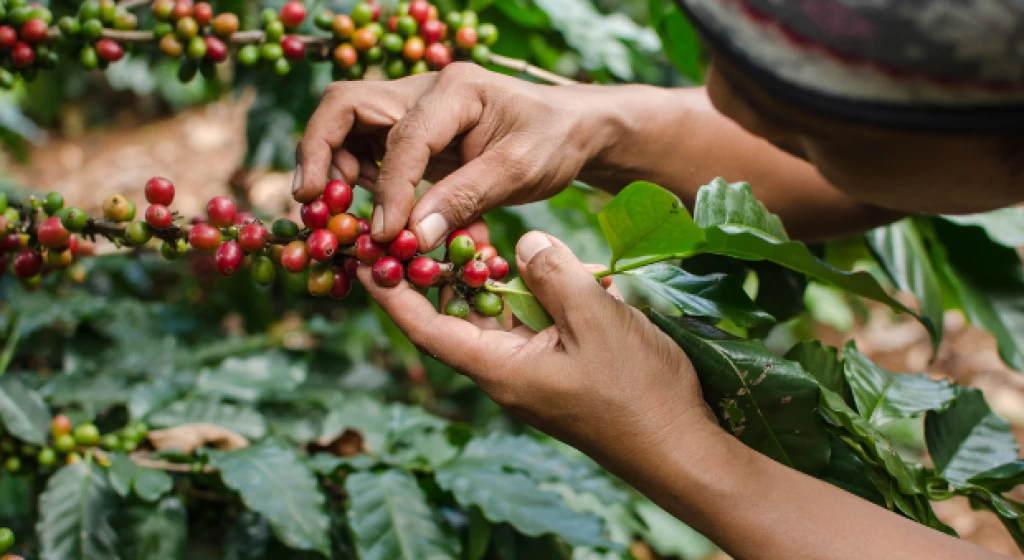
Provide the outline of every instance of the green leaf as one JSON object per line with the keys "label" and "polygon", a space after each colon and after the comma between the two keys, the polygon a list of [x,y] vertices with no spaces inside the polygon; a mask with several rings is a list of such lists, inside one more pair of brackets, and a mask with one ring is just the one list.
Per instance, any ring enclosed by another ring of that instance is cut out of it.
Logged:
{"label": "green leaf", "polygon": [[95,560],[117,558],[118,537],[109,521],[117,506],[116,495],[108,482],[106,472],[90,460],[62,468],[50,478],[44,491],[39,497],[39,515],[36,529],[38,538],[40,556],[44,558]]}
{"label": "green leaf", "polygon": [[146,420],[152,426],[158,428],[169,428],[187,424],[211,424],[225,428],[253,440],[260,439],[266,435],[267,427],[264,419],[260,413],[252,408],[228,403],[212,398],[194,398],[176,401],[147,415]]}
{"label": "green leaf", "polygon": [[154,502],[158,500],[173,488],[173,479],[166,473],[160,470],[148,468],[139,468],[133,481],[133,488],[137,496],[144,501],[150,503]]}
{"label": "green leaf", "polygon": [[612,250],[611,269],[616,271],[616,265],[620,260],[658,257],[660,261],[671,256],[685,256],[693,253],[703,242],[705,236],[675,195],[652,183],[640,181],[631,184],[621,191],[598,215],[602,231]]}
{"label": "green leaf", "polygon": [[657,31],[660,36],[664,53],[680,72],[695,83],[699,84],[703,82],[704,74],[704,63],[702,55],[702,45],[699,35],[687,19],[672,1],[661,0],[649,0],[649,10],[651,17],[650,25]]}
{"label": "green leaf", "polygon": [[927,318],[934,351],[942,339],[944,309],[940,279],[932,263],[931,258],[921,234],[913,220],[908,218],[894,224],[876,229],[865,234],[865,239],[876,258],[899,289],[916,296],[923,316]]}
{"label": "green leaf", "polygon": [[651,545],[658,554],[665,557],[678,557],[686,559],[709,558],[714,554],[717,549],[707,538],[683,523],[646,498],[642,498],[636,502],[635,507],[638,517],[643,521],[644,527],[641,533],[643,540]]}
{"label": "green leaf", "polygon": [[893,373],[877,365],[857,350],[852,340],[844,349],[843,356],[845,376],[850,386],[858,411],[873,424],[881,425],[894,420],[917,417],[929,411],[941,411],[947,409],[959,395],[959,387],[944,380],[933,380],[925,374],[916,375]]}
{"label": "green leaf", "polygon": [[967,482],[987,489],[999,493],[1011,491],[1019,485],[1024,483],[1024,460],[1016,460],[977,474],[971,477]]}
{"label": "green leaf", "polygon": [[468,524],[468,534],[465,555],[465,560],[482,560],[484,557],[490,545],[493,531],[493,527],[486,519],[478,508],[471,508],[468,514],[469,519]]}
{"label": "green leaf", "polygon": [[209,451],[210,463],[218,469],[226,486],[238,492],[247,507],[267,518],[276,536],[289,547],[301,550],[315,550],[326,555],[330,555],[330,519],[324,511],[325,499],[313,474],[301,461],[294,451],[271,443],[264,443],[229,452]]}
{"label": "green leaf", "polygon": [[654,292],[664,297],[686,316],[699,317],[717,320],[726,319],[740,326],[746,327],[774,321],[773,317],[757,307],[743,289],[741,282],[735,277],[724,274],[716,274],[705,276],[694,276],[677,267],[660,263],[627,272],[631,276],[638,278]]}
{"label": "green leaf", "polygon": [[110,465],[108,469],[108,477],[110,485],[120,497],[125,498],[130,494],[133,481],[138,470],[138,466],[130,459],[122,453],[114,453],[110,455]]}
{"label": "green leaf", "polygon": [[754,196],[750,184],[745,182],[731,184],[717,177],[710,183],[700,188],[697,194],[694,209],[694,220],[702,229],[713,226],[734,225],[745,226],[759,231],[781,241],[789,241],[788,236],[779,217],[771,212]]}
{"label": "green leaf", "polygon": [[785,355],[785,359],[799,363],[803,369],[817,380],[821,387],[828,389],[841,395],[846,393],[846,382],[843,372],[843,364],[838,355],[838,351],[835,347],[825,346],[820,341],[806,341],[795,344]]}
{"label": "green leaf", "polygon": [[168,497],[155,504],[133,505],[122,511],[117,520],[118,532],[123,538],[121,545],[122,559],[127,560],[185,560],[188,541],[188,523],[187,512],[179,497]]}
{"label": "green leaf", "polygon": [[199,393],[216,394],[232,399],[247,402],[256,402],[265,396],[286,393],[294,390],[306,379],[307,371],[301,365],[293,363],[281,352],[273,351],[267,353],[241,358],[234,357],[226,359],[217,368],[204,368],[199,375],[197,389]]}
{"label": "green leaf", "polygon": [[6,521],[21,520],[29,520],[33,514],[35,492],[33,486],[34,476],[14,475],[4,472],[0,477],[0,525]]}
{"label": "green leaf", "polygon": [[2,351],[0,351],[0,375],[4,374],[13,358],[20,336],[20,316],[16,313],[11,313],[8,322],[9,322]]}
{"label": "green leaf", "polygon": [[507,306],[522,323],[533,330],[539,332],[554,324],[554,322],[535,296],[530,292],[521,278],[516,278],[499,288],[490,288],[494,291],[503,295]]}
{"label": "green leaf", "polygon": [[964,484],[974,476],[1017,459],[1019,447],[1007,421],[994,414],[987,404],[981,391],[973,388],[964,388],[952,405],[945,411],[927,413],[925,424],[925,436],[929,452],[933,460],[936,472],[954,484]]}
{"label": "green leaf", "polygon": [[258,560],[266,557],[269,545],[273,539],[269,525],[265,518],[254,512],[247,510],[241,512],[231,523],[224,537],[222,549],[222,560]]}
{"label": "green leaf", "polygon": [[1015,541],[1019,549],[1024,550],[1024,504],[1014,501],[981,489],[977,489],[969,494],[971,506],[977,509],[986,509],[996,514]]}
{"label": "green leaf", "polygon": [[828,463],[829,443],[825,426],[816,411],[820,397],[818,383],[796,363],[776,357],[759,341],[705,339],[692,332],[686,324],[652,311],[651,320],[676,341],[689,357],[700,379],[705,399],[719,417],[721,425],[748,446],[783,464],[811,474],[821,470]]}
{"label": "green leaf", "polygon": [[821,479],[839,488],[879,505],[885,507],[887,502],[886,497],[879,491],[878,486],[872,478],[873,468],[864,463],[858,456],[837,437],[831,437],[831,451],[829,464],[820,475]]}
{"label": "green leaf", "polygon": [[558,536],[573,546],[608,546],[612,544],[602,537],[601,521],[596,516],[578,513],[569,508],[557,494],[540,489],[536,483],[523,473],[506,471],[500,461],[495,461],[488,453],[487,446],[474,446],[470,443],[458,457],[437,469],[435,476],[439,487],[453,493],[456,500],[465,508],[479,507],[486,518],[493,523],[509,523],[520,533],[533,537],[549,534]]}
{"label": "green leaf", "polygon": [[402,470],[388,470],[380,473],[362,472],[349,475],[345,481],[345,488],[350,498],[347,515],[360,557],[364,560],[384,560],[457,559],[461,552],[460,541],[448,526],[436,515],[413,475]]}
{"label": "green leaf", "polygon": [[1010,248],[1018,248],[1024,245],[1024,207],[1014,206],[985,213],[966,215],[945,215],[940,218],[964,226],[977,226],[983,228],[991,240]]}
{"label": "green leaf", "polygon": [[17,378],[10,376],[3,376],[0,380],[0,424],[11,434],[22,441],[39,446],[46,445],[51,417],[49,409],[38,393],[24,386]]}

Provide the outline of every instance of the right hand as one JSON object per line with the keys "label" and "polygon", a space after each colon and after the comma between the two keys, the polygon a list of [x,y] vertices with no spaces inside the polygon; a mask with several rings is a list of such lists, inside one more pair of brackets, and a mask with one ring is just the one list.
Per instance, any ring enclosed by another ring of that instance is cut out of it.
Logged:
{"label": "right hand", "polygon": [[[543,86],[491,72],[472,64],[456,63],[439,72],[387,82],[338,82],[330,85],[309,123],[298,151],[294,195],[299,202],[307,202],[319,196],[329,175],[366,186],[375,196],[372,234],[377,241],[388,241],[408,226],[419,238],[421,252],[432,250],[452,231],[467,225],[488,211],[504,204],[520,204],[547,198],[567,187],[586,163],[603,150],[609,133],[586,107],[597,97],[595,88],[584,86]],[[416,202],[414,189],[423,177],[437,184]]]}

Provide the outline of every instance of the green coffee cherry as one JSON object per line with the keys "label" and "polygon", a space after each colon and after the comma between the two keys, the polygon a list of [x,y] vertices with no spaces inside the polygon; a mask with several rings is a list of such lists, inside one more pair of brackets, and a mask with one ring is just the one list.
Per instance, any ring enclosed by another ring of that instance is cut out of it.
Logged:
{"label": "green coffee cherry", "polygon": [[314,25],[320,29],[326,31],[331,31],[334,18],[334,14],[328,10],[322,10],[317,13],[314,19]]}
{"label": "green coffee cherry", "polygon": [[453,239],[449,246],[449,258],[453,264],[460,268],[474,258],[476,248],[474,240],[467,235],[459,235]]}
{"label": "green coffee cherry", "polygon": [[471,51],[471,59],[478,64],[484,65],[489,62],[490,55],[490,51],[489,47],[483,44],[475,44]]}
{"label": "green coffee cherry", "polygon": [[182,60],[181,64],[179,65],[178,74],[179,81],[185,83],[189,82],[194,78],[198,71],[198,64],[193,60],[187,58]]}
{"label": "green coffee cherry", "polygon": [[101,37],[103,30],[103,23],[97,19],[87,19],[81,26],[81,32],[84,37],[89,40],[96,40]]}
{"label": "green coffee cherry", "polygon": [[98,444],[100,439],[100,433],[97,427],[93,424],[89,423],[78,425],[74,430],[73,435],[74,441],[77,446],[92,447]]}
{"label": "green coffee cherry", "polygon": [[100,6],[98,2],[92,0],[88,0],[80,5],[78,15],[80,20],[86,21],[100,18]]}
{"label": "green coffee cherry", "polygon": [[58,26],[62,34],[68,36],[76,36],[81,30],[81,26],[80,22],[77,18],[70,16],[66,16],[59,19]]}
{"label": "green coffee cherry", "polygon": [[474,306],[479,313],[486,317],[496,317],[501,314],[504,308],[504,302],[500,295],[487,291],[482,291],[475,296]]}
{"label": "green coffee cherry", "polygon": [[261,58],[269,62],[275,62],[283,57],[283,51],[281,46],[277,43],[265,43],[261,48]]}
{"label": "green coffee cherry", "polygon": [[371,64],[376,64],[381,62],[384,58],[384,51],[381,46],[377,45],[365,51],[364,56],[366,63]]}
{"label": "green coffee cherry", "polygon": [[126,453],[131,453],[135,451],[138,447],[138,443],[130,440],[122,441],[122,450]]}
{"label": "green coffee cherry", "polygon": [[14,545],[16,541],[15,536],[12,530],[6,527],[2,527],[0,530],[0,554],[4,554],[10,550]]}
{"label": "green coffee cherry", "polygon": [[350,15],[353,22],[357,28],[362,27],[370,23],[373,17],[374,10],[370,5],[364,2],[361,2],[354,7]]}
{"label": "green coffee cherry", "polygon": [[409,71],[410,75],[415,75],[427,73],[431,70],[427,62],[423,60],[420,60],[413,64]]}
{"label": "green coffee cherry", "polygon": [[79,63],[87,70],[95,69],[97,67],[99,60],[96,50],[90,45],[84,45],[79,53]]}
{"label": "green coffee cherry", "polygon": [[118,451],[122,449],[121,440],[115,434],[106,434],[101,438],[99,443],[100,447],[108,451]]}
{"label": "green coffee cherry", "polygon": [[261,20],[263,23],[265,25],[278,20],[278,15],[277,11],[272,8],[267,7],[263,9],[261,13]]}
{"label": "green coffee cherry", "polygon": [[75,207],[71,207],[63,210],[61,214],[61,221],[63,226],[70,232],[79,232],[83,230],[88,223],[89,217],[83,210]]}
{"label": "green coffee cherry", "polygon": [[445,21],[452,34],[461,27],[462,21],[462,13],[455,11],[453,11],[446,16]]}
{"label": "green coffee cherry", "polygon": [[5,192],[0,191],[0,214],[5,214],[8,209],[8,198]]}
{"label": "green coffee cherry", "polygon": [[276,277],[276,268],[271,259],[265,256],[258,256],[253,261],[251,269],[252,276],[255,282],[261,285],[266,286],[272,284]]}
{"label": "green coffee cherry", "polygon": [[0,88],[7,90],[12,88],[15,83],[15,77],[13,73],[6,69],[0,67]]}
{"label": "green coffee cherry", "polygon": [[274,72],[280,76],[284,76],[291,72],[291,65],[290,61],[283,57],[278,59],[274,63]]}
{"label": "green coffee cherry", "polygon": [[54,446],[57,451],[61,453],[68,453],[76,449],[77,445],[75,437],[70,434],[64,434],[55,438]]}
{"label": "green coffee cherry", "polygon": [[154,35],[158,38],[161,38],[167,35],[174,33],[175,30],[174,25],[168,22],[159,22],[154,25],[153,30]]}
{"label": "green coffee cherry", "polygon": [[468,302],[462,297],[453,297],[445,306],[444,311],[446,315],[464,319],[468,317],[470,312],[470,307]]}
{"label": "green coffee cherry", "polygon": [[57,460],[57,455],[53,448],[45,447],[39,451],[36,459],[39,465],[45,468],[51,467],[55,465]]}
{"label": "green coffee cherry", "polygon": [[285,28],[282,22],[275,19],[275,20],[267,24],[265,30],[265,39],[267,43],[278,43],[285,33]]}
{"label": "green coffee cherry", "polygon": [[253,66],[259,63],[260,59],[260,50],[258,46],[254,45],[245,45],[238,51],[238,59],[241,64],[245,66]]}
{"label": "green coffee cherry", "polygon": [[351,80],[358,80],[363,78],[365,73],[365,66],[361,63],[357,63],[347,69],[346,73],[346,77]]}
{"label": "green coffee cherry", "polygon": [[408,68],[403,59],[396,59],[388,62],[385,68],[385,72],[389,79],[398,79],[408,75]]}
{"label": "green coffee cherry", "polygon": [[457,28],[464,28],[471,27],[475,28],[479,26],[479,21],[478,16],[476,12],[469,10],[465,10],[467,11],[462,12],[461,21]]}
{"label": "green coffee cherry", "polygon": [[189,247],[187,240],[178,238],[175,242],[164,242],[161,248],[161,253],[164,258],[168,260],[175,260],[187,253]]}
{"label": "green coffee cherry", "polygon": [[63,196],[55,192],[51,192],[46,194],[42,202],[43,211],[52,216],[64,206],[64,200]]}
{"label": "green coffee cherry", "polygon": [[130,246],[136,247],[144,245],[149,242],[153,235],[153,230],[146,222],[140,221],[133,221],[125,228],[125,241]]}
{"label": "green coffee cherry", "polygon": [[291,220],[282,218],[282,219],[275,220],[271,226],[271,232],[274,236],[284,238],[291,238],[297,236],[299,232],[299,228],[297,224]]}
{"label": "green coffee cherry", "polygon": [[418,23],[414,18],[408,15],[398,17],[396,28],[397,32],[403,37],[407,38],[416,34],[418,30]]}
{"label": "green coffee cherry", "polygon": [[5,462],[5,468],[8,472],[13,473],[18,473],[21,469],[21,460],[17,457],[9,457]]}
{"label": "green coffee cherry", "polygon": [[187,56],[192,59],[196,60],[200,60],[205,57],[207,50],[206,42],[203,37],[195,36],[197,37],[192,37],[188,44],[187,51]]}
{"label": "green coffee cherry", "polygon": [[402,52],[405,42],[401,36],[395,33],[387,33],[382,38],[380,44],[387,52],[395,54]]}
{"label": "green coffee cherry", "polygon": [[484,23],[479,26],[477,30],[479,42],[487,46],[492,46],[497,42],[499,34],[497,26],[490,23]]}

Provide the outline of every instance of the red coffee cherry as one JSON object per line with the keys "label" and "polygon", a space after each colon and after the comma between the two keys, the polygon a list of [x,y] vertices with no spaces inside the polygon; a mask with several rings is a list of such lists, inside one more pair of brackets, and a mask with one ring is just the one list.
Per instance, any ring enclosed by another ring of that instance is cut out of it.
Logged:
{"label": "red coffee cherry", "polygon": [[401,263],[397,258],[386,256],[377,260],[372,267],[372,274],[375,282],[380,286],[388,288],[396,286],[402,281],[404,271]]}
{"label": "red coffee cherry", "polygon": [[175,3],[174,8],[171,15],[172,19],[176,21],[186,17],[190,17],[193,12],[193,4],[192,0],[177,0]]}
{"label": "red coffee cherry", "polygon": [[8,25],[0,25],[0,49],[10,49],[14,47],[18,40],[18,33],[14,28]]}
{"label": "red coffee cherry", "polygon": [[382,11],[382,6],[374,1],[369,1],[366,3],[370,6],[371,12],[371,21],[379,21]]}
{"label": "red coffee cherry", "polygon": [[166,206],[170,206],[174,200],[175,192],[175,188],[172,182],[166,178],[158,177],[153,177],[147,181],[144,189],[146,200],[151,204],[160,204]]}
{"label": "red coffee cherry", "polygon": [[335,267],[333,271],[334,277],[334,282],[332,287],[328,294],[333,299],[341,299],[345,297],[350,293],[352,285],[352,279],[343,269]]}
{"label": "red coffee cherry", "polygon": [[48,35],[48,27],[45,21],[41,19],[32,19],[25,22],[22,26],[19,34],[19,38],[24,41],[30,43],[38,43],[47,39]]}
{"label": "red coffee cherry", "polygon": [[343,43],[336,47],[333,54],[335,62],[340,66],[347,69],[353,67],[358,61],[358,52],[351,44]]}
{"label": "red coffee cherry", "polygon": [[430,257],[421,256],[413,259],[406,267],[406,273],[409,280],[413,285],[424,288],[432,286],[440,275],[441,271],[439,263]]}
{"label": "red coffee cherry", "polygon": [[482,261],[486,261],[492,257],[497,256],[497,252],[495,248],[491,245],[487,244],[478,244],[476,247],[476,258]]}
{"label": "red coffee cherry", "polygon": [[173,220],[172,212],[165,206],[161,204],[152,204],[147,209],[145,213],[145,220],[154,230],[164,230],[172,226]]}
{"label": "red coffee cherry", "polygon": [[286,28],[297,28],[303,21],[307,14],[305,6],[302,1],[292,0],[283,5],[279,12],[279,18]]}
{"label": "red coffee cherry", "polygon": [[506,277],[509,272],[509,263],[503,258],[499,256],[493,256],[484,261],[490,272],[490,277],[495,280],[501,281]]}
{"label": "red coffee cherry", "polygon": [[424,59],[430,67],[435,70],[440,70],[452,63],[452,55],[447,46],[439,42],[428,45],[424,55]]}
{"label": "red coffee cherry", "polygon": [[59,217],[53,217],[47,218],[41,222],[37,228],[37,238],[42,245],[49,248],[54,248],[63,247],[69,240],[70,234],[64,227]]}
{"label": "red coffee cherry", "polygon": [[415,256],[418,248],[418,240],[413,232],[407,230],[403,230],[388,244],[388,254],[398,259],[403,262],[410,260]]}
{"label": "red coffee cherry", "polygon": [[300,213],[301,218],[306,227],[312,230],[325,229],[328,225],[331,214],[329,208],[323,200],[318,199],[302,206]]}
{"label": "red coffee cherry", "polygon": [[353,192],[351,187],[345,182],[338,180],[331,180],[325,187],[322,199],[328,207],[332,215],[340,214],[348,211],[353,201]]}
{"label": "red coffee cherry", "polygon": [[211,224],[218,227],[229,227],[234,224],[237,211],[234,202],[228,198],[223,196],[216,196],[209,201],[207,205],[207,214]]}
{"label": "red coffee cherry", "polygon": [[228,57],[228,49],[226,44],[220,39],[216,37],[209,36],[205,38],[206,48],[206,53],[205,58],[211,62],[218,63],[225,61]]}
{"label": "red coffee cherry", "polygon": [[32,65],[35,57],[35,53],[33,49],[29,44],[22,42],[17,42],[13,47],[10,55],[11,61],[16,68],[26,68]]}
{"label": "red coffee cherry", "polygon": [[201,28],[209,25],[213,18],[213,8],[208,2],[199,2],[194,5],[192,12],[192,16]]}
{"label": "red coffee cherry", "polygon": [[445,24],[438,20],[427,20],[421,24],[420,35],[427,44],[430,45],[437,43],[442,39],[445,29]]}
{"label": "red coffee cherry", "polygon": [[481,261],[477,260],[473,260],[465,264],[462,270],[462,276],[465,283],[472,288],[479,288],[486,284],[490,274],[488,267]]}
{"label": "red coffee cherry", "polygon": [[120,60],[124,55],[124,49],[118,42],[111,39],[104,38],[97,41],[95,48],[97,54],[101,60],[108,62],[115,62]]}
{"label": "red coffee cherry", "polygon": [[13,264],[13,271],[16,277],[24,279],[36,276],[40,272],[43,262],[41,254],[33,249],[23,249],[14,257]]}
{"label": "red coffee cherry", "polygon": [[428,19],[430,11],[430,4],[425,0],[415,0],[409,3],[408,14],[416,20],[418,24],[423,25]]}
{"label": "red coffee cherry", "polygon": [[472,27],[463,27],[456,32],[455,38],[455,42],[458,47],[462,49],[469,49],[476,45],[478,40],[478,34],[476,29]]}
{"label": "red coffee cherry", "polygon": [[251,222],[243,226],[239,232],[238,237],[238,243],[243,250],[250,253],[257,253],[263,250],[266,246],[267,230],[263,225],[255,222]]}
{"label": "red coffee cherry", "polygon": [[215,256],[215,264],[218,273],[224,276],[230,276],[236,273],[240,268],[244,255],[244,253],[238,243],[233,241],[228,241],[221,244],[217,249]]}
{"label": "red coffee cherry", "polygon": [[356,256],[359,261],[365,264],[370,264],[374,263],[379,259],[385,256],[387,247],[374,241],[369,234],[361,234],[356,240],[355,246],[356,248]]}
{"label": "red coffee cherry", "polygon": [[343,262],[344,272],[351,278],[357,278],[357,270],[360,263],[359,263],[358,259],[350,257],[346,257]]}
{"label": "red coffee cherry", "polygon": [[12,252],[20,250],[22,248],[20,235],[16,233],[10,233],[0,238],[0,253],[5,252]]}
{"label": "red coffee cherry", "polygon": [[320,229],[312,232],[307,241],[307,250],[311,258],[317,261],[325,262],[331,260],[336,253],[338,248],[338,240],[328,229]]}
{"label": "red coffee cherry", "polygon": [[304,241],[297,240],[289,243],[284,249],[281,254],[281,265],[288,271],[294,273],[302,272],[308,265],[309,261],[309,255]]}
{"label": "red coffee cherry", "polygon": [[234,222],[234,225],[244,226],[244,225],[258,221],[255,215],[250,212],[237,212]]}
{"label": "red coffee cherry", "polygon": [[360,233],[358,220],[353,215],[342,213],[331,217],[328,224],[328,230],[337,238],[339,245],[351,245],[356,239]]}
{"label": "red coffee cherry", "polygon": [[357,218],[358,226],[358,234],[361,235],[370,233],[371,229],[369,222],[363,218]]}
{"label": "red coffee cherry", "polygon": [[213,251],[219,246],[222,240],[222,233],[218,228],[206,223],[199,223],[192,226],[188,236],[189,244],[195,249],[201,251]]}
{"label": "red coffee cherry", "polygon": [[286,36],[281,39],[280,44],[283,54],[286,59],[294,61],[303,59],[305,52],[305,44],[295,36]]}
{"label": "red coffee cherry", "polygon": [[395,15],[391,15],[388,19],[386,23],[386,28],[389,33],[398,33],[398,22],[399,16]]}

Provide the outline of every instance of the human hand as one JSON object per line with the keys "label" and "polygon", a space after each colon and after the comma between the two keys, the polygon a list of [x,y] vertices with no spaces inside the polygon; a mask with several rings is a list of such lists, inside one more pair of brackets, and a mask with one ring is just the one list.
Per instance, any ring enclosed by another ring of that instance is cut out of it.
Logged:
{"label": "human hand", "polygon": [[531,232],[518,241],[517,263],[524,280],[554,320],[555,325],[537,334],[523,326],[501,331],[494,320],[467,321],[439,314],[425,297],[404,282],[393,288],[382,288],[373,283],[368,266],[361,266],[358,273],[367,290],[419,348],[470,377],[494,400],[531,425],[579,449],[611,468],[629,469],[621,462],[641,457],[673,430],[718,429],[703,400],[697,378],[685,353],[642,314],[610,294],[562,242],[543,233]]}
{"label": "human hand", "polygon": [[[371,233],[378,242],[390,240],[407,225],[418,236],[421,252],[435,248],[447,235],[500,205],[520,204],[549,197],[568,186],[614,131],[599,124],[587,105],[601,94],[589,86],[543,86],[484,70],[476,65],[456,63],[442,71],[388,82],[338,82],[330,85],[309,123],[298,151],[294,195],[299,202],[308,202],[320,194],[329,175],[369,188],[375,199]],[[416,202],[414,188],[424,178],[438,183]]]}

